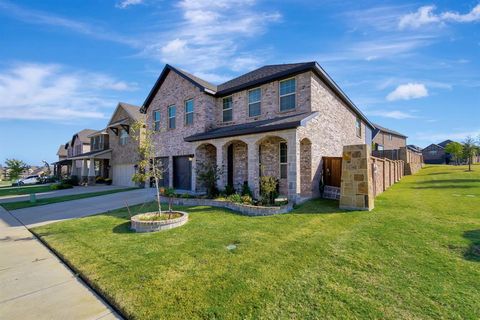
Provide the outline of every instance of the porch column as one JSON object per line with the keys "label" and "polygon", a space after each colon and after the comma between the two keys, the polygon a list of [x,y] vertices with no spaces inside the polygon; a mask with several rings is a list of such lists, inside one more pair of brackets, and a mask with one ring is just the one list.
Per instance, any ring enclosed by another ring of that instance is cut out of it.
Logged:
{"label": "porch column", "polygon": [[[89,162],[88,179],[88,185],[94,185],[95,183],[95,162],[94,158],[90,158]],[[86,160],[84,160],[85,162],[86,164]]]}
{"label": "porch column", "polygon": [[82,159],[81,177],[80,176],[81,183],[86,183],[88,178],[89,170],[87,162],[87,159]]}
{"label": "porch column", "polygon": [[217,183],[217,187],[220,189],[224,189],[226,186],[225,178],[226,174],[225,169],[226,171],[226,167],[224,164],[224,158],[223,145],[221,144],[215,144],[216,152],[216,161],[217,169],[221,171],[220,172],[219,177]]}
{"label": "porch column", "polygon": [[287,152],[288,170],[287,174],[288,188],[288,197],[289,201],[296,202],[300,194],[300,169],[300,147],[299,142],[295,135],[287,140]]}
{"label": "porch column", "polygon": [[168,159],[168,170],[169,180],[168,178],[169,184],[169,188],[173,188],[174,184],[173,183],[173,179],[174,175],[173,170],[173,156],[169,156]]}
{"label": "porch column", "polygon": [[253,141],[248,143],[248,184],[253,194],[254,198],[258,199],[260,197],[259,178],[259,148],[256,142]]}
{"label": "porch column", "polygon": [[191,165],[192,170],[191,173],[191,190],[192,192],[196,192],[197,190],[196,191],[197,169],[197,164],[196,166],[197,159],[196,148],[195,146],[194,151],[195,149],[193,159]]}

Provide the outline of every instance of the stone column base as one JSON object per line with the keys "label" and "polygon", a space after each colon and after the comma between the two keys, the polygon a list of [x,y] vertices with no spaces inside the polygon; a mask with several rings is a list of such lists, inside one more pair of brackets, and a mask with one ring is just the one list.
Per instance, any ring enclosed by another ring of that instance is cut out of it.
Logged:
{"label": "stone column base", "polygon": [[89,182],[88,181],[88,176],[81,176],[81,178],[79,182],[81,183],[81,184]]}
{"label": "stone column base", "polygon": [[88,176],[87,184],[90,185],[88,186],[95,185],[96,183],[96,177],[94,176]]}

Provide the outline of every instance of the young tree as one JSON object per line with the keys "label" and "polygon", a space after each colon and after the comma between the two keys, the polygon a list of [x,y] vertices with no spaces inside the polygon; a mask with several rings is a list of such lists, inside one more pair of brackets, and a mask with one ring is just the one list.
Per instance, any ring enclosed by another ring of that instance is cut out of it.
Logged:
{"label": "young tree", "polygon": [[463,153],[468,162],[468,167],[469,165],[468,171],[472,171],[471,168],[472,161],[474,156],[476,155],[478,150],[478,146],[476,145],[475,140],[471,137],[469,136],[464,140],[463,145]]}
{"label": "young tree", "polygon": [[23,171],[29,169],[29,167],[26,163],[21,160],[15,159],[6,159],[5,163],[6,167],[6,171],[7,170],[9,174],[10,180],[17,180],[21,175]]}
{"label": "young tree", "polygon": [[154,135],[158,132],[153,130],[149,126],[148,117],[144,120],[140,120],[134,123],[131,128],[133,134],[132,135],[135,140],[139,142],[139,151],[138,149],[139,158],[137,165],[137,171],[132,178],[132,181],[139,183],[145,183],[153,179],[155,183],[158,208],[158,213],[162,215],[162,211],[160,198],[159,181],[163,174],[163,169],[160,161],[156,157],[156,146],[154,140]]}
{"label": "young tree", "polygon": [[459,165],[458,164],[459,159],[461,159],[463,155],[463,145],[457,142],[450,142],[445,148],[445,152],[446,152],[452,155],[455,161],[455,164]]}

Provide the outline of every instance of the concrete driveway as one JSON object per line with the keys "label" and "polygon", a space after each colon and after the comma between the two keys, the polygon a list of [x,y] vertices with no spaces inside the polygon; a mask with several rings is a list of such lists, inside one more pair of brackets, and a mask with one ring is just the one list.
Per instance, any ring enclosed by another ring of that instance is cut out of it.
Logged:
{"label": "concrete driveway", "polygon": [[36,320],[53,319],[122,319],[102,299],[91,290],[74,274],[51,252],[17,220],[0,206],[0,319],[32,319]]}
{"label": "concrete driveway", "polygon": [[116,209],[125,207],[125,202],[131,205],[141,204],[147,202],[153,201],[155,197],[155,189],[145,188],[147,189],[139,189],[112,194],[82,199],[26,208],[10,211],[11,214],[29,228],[54,222],[64,220],[82,217],[105,212]]}
{"label": "concrete driveway", "polygon": [[[46,192],[36,193],[36,199],[47,198],[58,197],[62,196],[88,193],[106,191],[127,188],[123,187],[108,185],[96,185],[94,186],[77,186],[71,189],[57,190],[48,191]],[[26,201],[30,199],[30,194],[24,195],[16,195],[0,196],[0,203],[4,203],[22,201]]]}

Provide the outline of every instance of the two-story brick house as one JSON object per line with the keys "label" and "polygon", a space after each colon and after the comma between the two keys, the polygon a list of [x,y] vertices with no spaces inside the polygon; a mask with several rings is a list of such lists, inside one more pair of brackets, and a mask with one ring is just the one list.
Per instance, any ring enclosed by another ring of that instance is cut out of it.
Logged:
{"label": "two-story brick house", "polygon": [[381,126],[377,124],[374,124],[375,128],[373,131],[372,141],[373,143],[373,150],[379,151],[388,150],[397,150],[407,145],[406,141],[408,137],[398,132]]}
{"label": "two-story brick house", "polygon": [[65,144],[67,152],[67,159],[72,160],[71,169],[71,175],[81,178],[82,170],[82,166],[83,164],[81,160],[75,159],[78,156],[82,154],[90,151],[90,140],[89,135],[96,131],[92,129],[83,129],[73,135],[71,140]]}
{"label": "two-story brick house", "polygon": [[293,201],[318,195],[321,176],[321,161],[323,156],[341,156],[344,144],[371,144],[373,125],[316,62],[265,66],[217,86],[211,84],[182,70],[166,65],[142,106],[141,112],[147,114],[149,126],[156,129],[157,156],[163,161],[167,184],[175,188],[202,192],[202,187],[196,177],[197,170],[207,163],[215,164],[223,170],[218,183],[220,188],[231,185],[238,189],[246,181],[257,197],[259,193],[259,176],[270,175],[279,178],[280,192]]}

